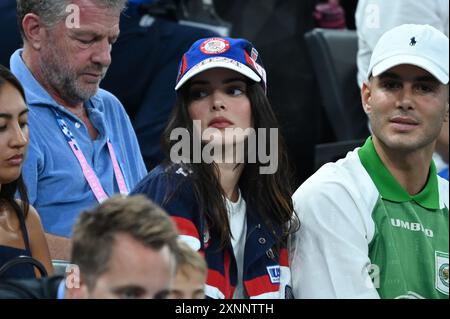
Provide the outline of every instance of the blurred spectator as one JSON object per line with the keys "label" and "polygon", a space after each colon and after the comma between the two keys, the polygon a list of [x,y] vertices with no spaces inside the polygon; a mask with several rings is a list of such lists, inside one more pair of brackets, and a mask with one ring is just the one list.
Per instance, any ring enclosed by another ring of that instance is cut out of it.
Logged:
{"label": "blurred spectator", "polygon": [[330,0],[326,1],[320,1],[316,4],[313,15],[316,21],[316,27],[320,28],[335,29],[342,29],[346,28],[346,19],[345,12],[341,5],[339,0]]}
{"label": "blurred spectator", "polygon": [[205,299],[205,286],[208,270],[205,258],[187,244],[179,239],[178,244],[177,269],[175,277],[172,283],[168,298],[173,299]]}
{"label": "blurred spectator", "polygon": [[176,259],[178,252],[176,227],[165,212],[142,196],[134,196],[130,197],[114,196],[93,209],[81,214],[74,228],[72,255],[72,263],[66,268],[66,277],[56,276],[41,280],[15,281],[0,281],[0,298],[45,299],[107,299],[114,298],[130,299],[165,298],[169,291],[171,281],[175,275]]}

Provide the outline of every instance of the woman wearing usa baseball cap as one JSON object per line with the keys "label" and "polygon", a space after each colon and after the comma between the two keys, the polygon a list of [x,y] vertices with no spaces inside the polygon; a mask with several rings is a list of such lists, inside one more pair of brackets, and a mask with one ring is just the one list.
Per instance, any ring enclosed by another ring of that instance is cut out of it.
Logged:
{"label": "woman wearing usa baseball cap", "polygon": [[156,167],[137,187],[133,193],[143,193],[166,209],[177,225],[181,236],[191,247],[204,253],[209,269],[205,292],[208,298],[283,298],[291,296],[290,273],[286,246],[288,235],[298,228],[298,219],[293,209],[292,194],[287,158],[274,113],[266,96],[267,83],[265,72],[260,55],[250,42],[244,39],[224,38],[209,38],[196,41],[182,58],[176,83],[177,100],[163,138],[163,145],[166,155],[166,162]]}
{"label": "woman wearing usa baseball cap", "polygon": [[260,82],[263,87],[266,88],[266,72],[262,66],[262,62],[258,53],[251,43],[243,39],[221,38],[210,38],[208,39],[201,39],[194,43],[188,51],[184,55],[181,62],[175,90],[177,90],[190,79],[194,76],[206,70],[214,68],[226,68],[237,72],[256,82]]}

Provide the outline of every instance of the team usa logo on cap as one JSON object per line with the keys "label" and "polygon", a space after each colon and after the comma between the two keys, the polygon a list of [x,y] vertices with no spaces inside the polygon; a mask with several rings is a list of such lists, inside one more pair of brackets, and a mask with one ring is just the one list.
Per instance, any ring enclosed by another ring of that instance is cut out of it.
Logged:
{"label": "team usa logo on cap", "polygon": [[209,69],[216,68],[226,68],[237,72],[256,82],[260,83],[266,92],[266,73],[262,65],[262,60],[257,51],[250,42],[244,39],[224,38],[214,37],[197,40],[183,56],[180,66],[176,82],[175,90],[177,90],[189,80],[198,74]]}
{"label": "team usa logo on cap", "polygon": [[201,44],[200,49],[204,54],[221,54],[229,50],[230,48],[230,43],[226,39],[220,38],[211,38],[206,40]]}

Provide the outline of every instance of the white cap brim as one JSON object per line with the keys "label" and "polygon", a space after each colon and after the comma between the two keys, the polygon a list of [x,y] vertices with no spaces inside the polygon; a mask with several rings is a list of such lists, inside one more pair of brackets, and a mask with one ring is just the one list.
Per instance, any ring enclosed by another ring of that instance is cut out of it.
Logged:
{"label": "white cap brim", "polygon": [[440,82],[445,85],[449,82],[449,76],[441,66],[435,63],[428,59],[419,56],[411,55],[398,55],[387,58],[374,66],[370,72],[369,70],[369,76],[372,74],[374,77],[379,75],[395,66],[406,64],[410,65],[414,65],[423,69],[427,71],[436,78]]}
{"label": "white cap brim", "polygon": [[247,77],[256,82],[261,82],[261,77],[257,73],[247,66],[235,60],[224,57],[217,57],[204,60],[194,66],[187,72],[184,75],[174,88],[177,90],[190,79],[196,75],[206,70],[214,68],[224,68],[232,70],[237,72]]}

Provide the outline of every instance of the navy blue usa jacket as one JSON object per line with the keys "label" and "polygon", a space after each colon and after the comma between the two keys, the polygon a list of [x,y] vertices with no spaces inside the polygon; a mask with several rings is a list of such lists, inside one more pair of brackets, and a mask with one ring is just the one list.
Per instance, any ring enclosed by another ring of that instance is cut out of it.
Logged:
{"label": "navy blue usa jacket", "polygon": [[[233,297],[237,281],[237,266],[232,248],[225,249],[219,249],[219,234],[210,233],[204,219],[201,215],[194,193],[189,171],[177,165],[164,166],[160,165],[153,170],[137,185],[132,194],[142,193],[165,209],[171,216],[177,227],[182,238],[193,248],[198,250],[204,255],[208,265],[208,273],[205,291],[207,297],[217,299],[229,299]],[[287,248],[275,249],[276,240],[269,229],[263,223],[247,202],[247,231],[244,255],[244,265],[243,280],[246,293],[250,298],[281,298],[290,297],[290,271],[288,265]]]}

